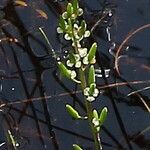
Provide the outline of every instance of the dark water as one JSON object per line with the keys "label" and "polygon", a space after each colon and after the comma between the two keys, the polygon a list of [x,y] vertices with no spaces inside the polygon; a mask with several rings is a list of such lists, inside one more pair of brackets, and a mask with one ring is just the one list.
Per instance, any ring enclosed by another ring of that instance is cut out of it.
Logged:
{"label": "dark water", "polygon": [[[1,108],[0,117],[1,122],[0,133],[0,143],[4,143],[0,148],[1,150],[13,149],[7,141],[7,132],[9,129],[19,145],[17,148],[20,150],[42,150],[46,149],[51,150],[72,150],[72,143],[79,143],[86,150],[94,150],[91,135],[86,121],[75,121],[70,118],[65,109],[65,104],[68,103],[74,105],[79,109],[82,114],[86,113],[81,94],[72,94],[72,92],[78,90],[74,84],[67,80],[59,77],[56,65],[50,49],[44,40],[38,29],[40,26],[45,31],[51,43],[57,54],[63,57],[65,50],[70,46],[66,43],[56,34],[56,29],[59,15],[64,9],[64,2],[60,1],[46,0],[41,1],[39,0],[26,1],[27,7],[15,5],[12,0],[1,0],[0,3],[0,68],[0,99],[1,104],[7,104]],[[99,25],[94,28],[92,37],[84,42],[91,43],[94,41],[98,42],[99,47],[97,55],[97,69],[102,69],[102,73],[106,69],[110,69],[110,73],[108,78],[102,77],[97,77],[97,81],[100,87],[104,85],[108,85],[114,83],[125,83],[125,85],[109,88],[102,89],[102,93],[93,104],[96,108],[101,108],[106,105],[109,109],[109,115],[101,132],[101,137],[104,150],[150,150],[150,117],[147,109],[150,107],[150,96],[149,91],[150,81],[150,28],[143,30],[133,36],[123,48],[120,54],[119,61],[120,76],[117,75],[114,69],[114,59],[115,51],[128,34],[143,25],[150,23],[150,0],[108,0],[83,0],[79,3],[85,12],[84,17],[87,22],[90,29],[94,26],[99,19],[103,17]],[[135,81],[146,81],[145,83],[137,84],[126,84]],[[39,14],[37,10],[41,10],[47,14],[46,16]],[[138,94],[130,93],[139,90]]]}

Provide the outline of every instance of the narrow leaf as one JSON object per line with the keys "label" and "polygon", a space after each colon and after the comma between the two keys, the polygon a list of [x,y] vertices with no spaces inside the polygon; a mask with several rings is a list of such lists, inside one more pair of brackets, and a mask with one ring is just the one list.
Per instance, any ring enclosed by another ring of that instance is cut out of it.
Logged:
{"label": "narrow leaf", "polygon": [[79,36],[83,36],[85,33],[87,26],[86,22],[84,21],[86,20],[82,20],[79,30],[78,34]]}
{"label": "narrow leaf", "polygon": [[83,150],[79,145],[75,144],[73,144],[73,150]]}
{"label": "narrow leaf", "polygon": [[66,27],[65,21],[61,15],[59,19],[59,24],[60,28],[64,31]]}
{"label": "narrow leaf", "polygon": [[67,69],[67,68],[62,62],[58,62],[58,67],[60,71],[61,74],[66,77],[70,79],[71,77],[71,71]]}
{"label": "narrow leaf", "polygon": [[73,0],[72,7],[73,5],[73,11],[77,16],[79,6],[78,1],[79,0]]}
{"label": "narrow leaf", "polygon": [[94,58],[96,53],[97,46],[97,43],[93,43],[90,49],[88,55],[88,59],[90,63]]}
{"label": "narrow leaf", "polygon": [[97,84],[93,83],[91,84],[90,85],[89,93],[92,97],[94,92],[94,91],[96,87],[96,85]]}
{"label": "narrow leaf", "polygon": [[67,104],[66,107],[66,108],[68,112],[72,117],[76,119],[80,119],[81,117],[77,111],[77,110],[74,109],[71,105]]}
{"label": "narrow leaf", "polygon": [[85,32],[87,27],[87,25],[85,21],[86,20],[82,20],[81,24],[82,32]]}
{"label": "narrow leaf", "polygon": [[100,120],[101,125],[105,122],[108,112],[108,111],[107,107],[104,107],[101,112],[99,118],[99,122]]}
{"label": "narrow leaf", "polygon": [[93,117],[97,119],[98,119],[98,115],[99,117],[97,110],[94,109],[93,112]]}
{"label": "narrow leaf", "polygon": [[73,12],[73,8],[71,3],[68,3],[67,8],[67,12],[69,18],[71,16]]}
{"label": "narrow leaf", "polygon": [[89,87],[92,83],[95,83],[95,70],[93,65],[91,65],[89,69],[88,82]]}

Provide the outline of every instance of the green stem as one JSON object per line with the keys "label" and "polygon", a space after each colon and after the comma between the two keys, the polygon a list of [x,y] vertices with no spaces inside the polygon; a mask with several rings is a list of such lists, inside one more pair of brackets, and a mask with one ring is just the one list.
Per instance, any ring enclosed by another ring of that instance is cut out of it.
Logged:
{"label": "green stem", "polygon": [[[102,147],[99,135],[100,134],[96,132],[94,128],[94,126],[92,122],[93,117],[92,104],[88,101],[87,100],[85,96],[84,95],[84,99],[87,113],[88,119],[89,124],[93,135],[94,144],[95,146],[95,150],[102,150]],[[83,67],[82,65],[80,69],[79,67],[79,76],[81,83],[81,88],[83,92],[84,90],[87,86],[85,75],[85,73],[83,69]],[[78,47],[77,42],[74,35],[73,24],[72,22],[71,22],[73,39],[71,40],[74,42],[75,48],[75,52],[78,53]]]}
{"label": "green stem", "polygon": [[[102,147],[99,135],[97,132],[96,133],[92,122],[93,116],[92,107],[91,103],[86,100],[86,97],[84,97],[85,101],[86,108],[87,112],[88,120],[90,126],[93,136],[95,148],[95,150],[102,150]],[[81,84],[82,92],[86,87],[86,83],[85,74],[83,70],[81,68],[79,71],[80,81],[81,79]]]}

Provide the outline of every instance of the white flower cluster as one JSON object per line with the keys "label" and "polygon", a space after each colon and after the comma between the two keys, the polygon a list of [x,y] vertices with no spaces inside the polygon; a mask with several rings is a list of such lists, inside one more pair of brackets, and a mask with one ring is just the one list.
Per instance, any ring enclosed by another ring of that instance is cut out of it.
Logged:
{"label": "white flower cluster", "polygon": [[95,100],[95,99],[98,95],[99,94],[99,90],[96,88],[96,84],[94,83],[93,83],[89,86],[91,87],[86,87],[84,90],[84,94],[87,98],[87,100],[91,102]]}
{"label": "white flower cluster", "polygon": [[[90,36],[90,31],[85,29],[87,28],[87,24],[84,22],[86,21],[82,21],[80,26],[76,23],[75,22],[72,28],[72,30],[70,30],[69,26],[65,21],[66,27],[66,28],[68,31],[64,36],[65,39],[67,40],[71,40],[72,38],[72,42],[74,38],[78,41],[80,41],[84,38],[86,38]],[[63,32],[59,26],[57,29],[58,33],[62,33],[60,32],[64,33]]]}
{"label": "white flower cluster", "polygon": [[[88,87],[85,88],[84,93],[84,94],[87,98],[87,100],[91,102],[95,100],[95,99],[98,95],[99,92],[97,88],[96,89],[94,67],[92,64],[93,64],[96,62],[95,57],[97,46],[96,42],[95,44],[94,42],[89,50],[85,47],[81,47],[81,46],[80,42],[84,39],[82,38],[86,38],[90,36],[90,32],[91,31],[87,30],[87,25],[85,21],[86,20],[83,20],[80,22],[76,20],[77,17],[82,15],[83,13],[83,11],[79,6],[77,2],[75,0],[73,4],[69,3],[68,3],[66,11],[60,16],[59,25],[58,29],[57,27],[57,32],[59,33],[63,33],[66,40],[71,40],[72,42],[72,46],[74,50],[69,53],[67,57],[66,64],[62,65],[63,67],[62,71],[67,70],[65,73],[65,77],[66,75],[69,79],[70,78],[76,82],[80,82],[75,79],[76,77],[76,70],[74,70],[74,68],[78,68],[76,69],[82,68],[84,71],[87,67],[87,69],[92,68],[91,74],[92,75],[88,75],[93,77],[92,82],[89,83]],[[91,80],[90,77],[89,80]]]}
{"label": "white flower cluster", "polygon": [[69,67],[73,67],[74,66],[76,68],[80,68],[82,64],[87,65],[88,65],[89,61],[88,60],[87,54],[88,50],[87,48],[80,48],[82,47],[78,48],[78,54],[70,54],[66,63],[67,66]]}

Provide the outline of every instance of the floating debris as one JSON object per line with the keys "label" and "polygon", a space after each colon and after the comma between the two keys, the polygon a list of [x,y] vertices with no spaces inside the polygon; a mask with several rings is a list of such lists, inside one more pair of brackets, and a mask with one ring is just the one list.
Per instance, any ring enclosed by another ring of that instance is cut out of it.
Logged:
{"label": "floating debris", "polygon": [[5,37],[0,39],[0,43],[4,41],[12,42],[17,43],[18,41],[18,39],[9,37]]}
{"label": "floating debris", "polygon": [[36,11],[39,15],[39,17],[41,17],[47,20],[48,19],[48,15],[42,10],[40,9],[36,9]]}
{"label": "floating debris", "polygon": [[16,0],[15,3],[16,4],[23,7],[27,7],[28,6],[26,2],[22,0]]}

